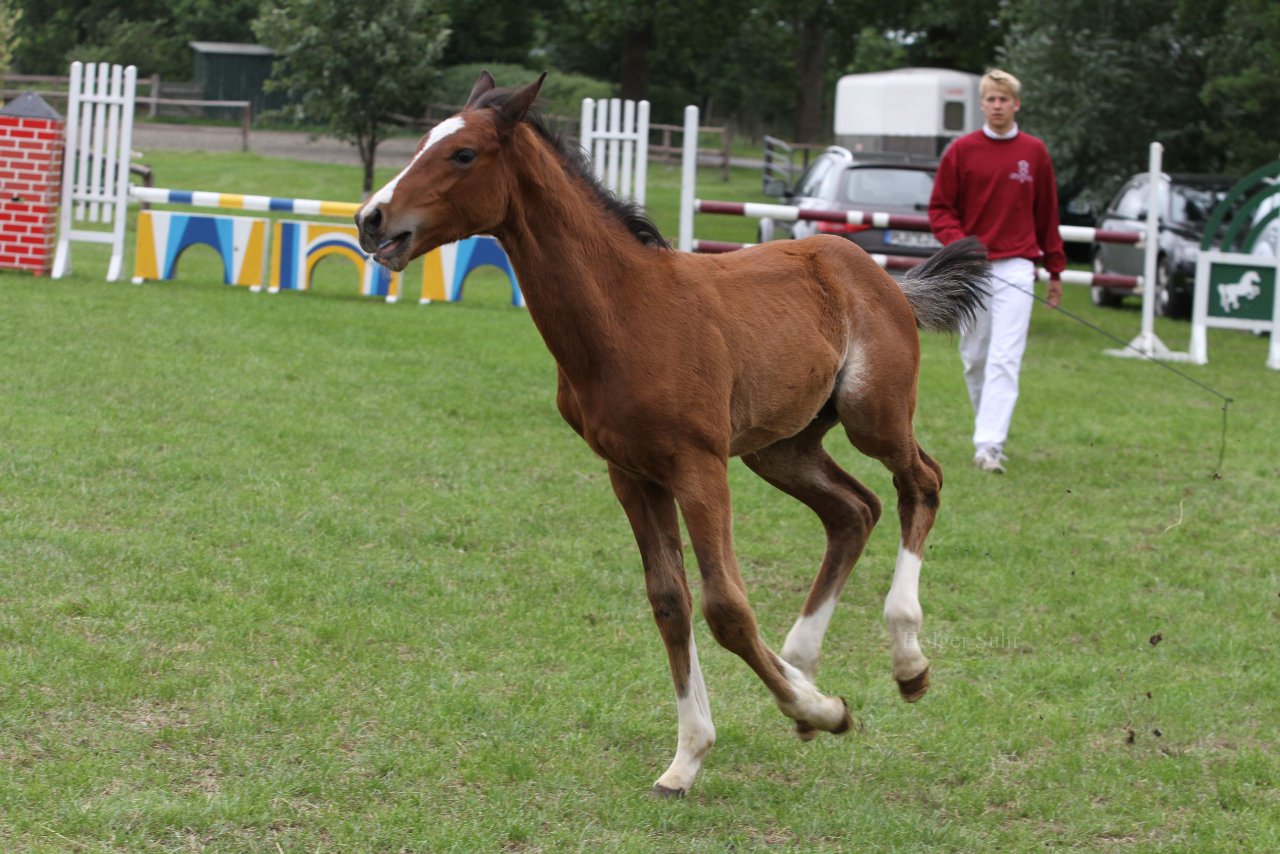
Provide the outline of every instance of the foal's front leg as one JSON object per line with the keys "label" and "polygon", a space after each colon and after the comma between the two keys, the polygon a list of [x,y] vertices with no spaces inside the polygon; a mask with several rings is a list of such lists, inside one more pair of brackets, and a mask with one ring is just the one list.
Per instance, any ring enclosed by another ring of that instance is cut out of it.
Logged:
{"label": "foal's front leg", "polygon": [[726,460],[706,455],[684,465],[676,479],[675,495],[689,532],[703,581],[702,609],[713,635],[720,644],[741,657],[757,674],[773,694],[779,710],[802,726],[841,734],[851,726],[851,718],[843,699],[823,696],[801,670],[783,660],[764,644],[748,600],[733,550],[731,512]]}
{"label": "foal's front leg", "polygon": [[692,603],[686,579],[676,508],[672,495],[656,483],[637,481],[610,465],[610,475],[614,490],[630,521],[641,553],[648,597],[667,652],[676,692],[679,723],[677,752],[669,768],[654,784],[653,793],[660,796],[682,796],[691,787],[703,761],[715,742],[715,732],[692,631]]}

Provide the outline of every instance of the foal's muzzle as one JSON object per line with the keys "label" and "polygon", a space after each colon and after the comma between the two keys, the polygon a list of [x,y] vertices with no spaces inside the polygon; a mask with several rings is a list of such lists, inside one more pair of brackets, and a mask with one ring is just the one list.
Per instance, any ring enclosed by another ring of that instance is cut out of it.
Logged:
{"label": "foal's muzzle", "polygon": [[381,229],[383,218],[382,212],[379,208],[375,207],[371,209],[362,208],[355,214],[354,219],[358,232],[360,246],[369,254],[374,254],[378,244],[378,237]]}
{"label": "foal's muzzle", "polygon": [[385,225],[385,217],[380,207],[375,206],[358,211],[355,218],[361,248],[375,260],[391,269],[402,269],[407,260],[397,266],[398,259],[407,252],[410,232],[406,231],[388,235]]}

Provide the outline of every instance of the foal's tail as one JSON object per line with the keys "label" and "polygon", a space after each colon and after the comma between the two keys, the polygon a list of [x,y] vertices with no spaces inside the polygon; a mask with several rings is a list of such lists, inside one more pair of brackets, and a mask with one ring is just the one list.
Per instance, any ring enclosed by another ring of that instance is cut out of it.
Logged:
{"label": "foal's tail", "polygon": [[913,309],[919,328],[935,331],[957,331],[962,324],[972,321],[990,293],[987,284],[990,268],[985,247],[975,237],[968,237],[946,246],[923,263],[909,270],[900,281],[900,286]]}

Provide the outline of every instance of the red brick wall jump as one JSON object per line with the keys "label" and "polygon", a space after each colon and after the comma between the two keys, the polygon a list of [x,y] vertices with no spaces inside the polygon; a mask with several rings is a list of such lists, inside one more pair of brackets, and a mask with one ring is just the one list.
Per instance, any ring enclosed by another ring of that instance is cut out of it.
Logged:
{"label": "red brick wall jump", "polygon": [[62,169],[64,121],[56,119],[0,116],[0,268],[27,270],[39,275],[47,275],[51,270],[56,242],[57,220]]}

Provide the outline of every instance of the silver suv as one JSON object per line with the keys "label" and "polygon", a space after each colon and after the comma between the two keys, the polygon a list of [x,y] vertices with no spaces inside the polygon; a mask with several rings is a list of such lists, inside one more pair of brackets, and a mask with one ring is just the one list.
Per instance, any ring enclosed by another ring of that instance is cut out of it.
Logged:
{"label": "silver suv", "polygon": [[[778,166],[780,152],[777,140],[766,140],[764,191],[766,195],[780,197],[788,204],[807,209],[839,211],[856,210],[894,214],[926,215],[938,163],[936,159],[890,153],[856,154],[843,147],[830,146],[816,157],[796,180],[791,181],[789,168]],[[760,242],[776,239],[805,237],[818,233],[832,233],[846,236],[870,253],[924,257],[933,254],[941,245],[930,232],[880,228],[864,225],[808,221],[786,222],[762,218],[758,236]],[[790,155],[784,143],[781,152]]]}
{"label": "silver suv", "polygon": [[[1158,186],[1159,224],[1155,290],[1156,312],[1164,317],[1189,317],[1194,291],[1196,261],[1210,214],[1225,198],[1235,181],[1233,177],[1218,175],[1165,175]],[[1148,173],[1132,176],[1117,194],[1098,224],[1100,230],[1145,231],[1148,201]],[[1100,243],[1095,251],[1093,265],[1094,273],[1115,273],[1138,276],[1143,274],[1144,250],[1133,244]],[[1118,305],[1124,296],[1142,294],[1134,289],[1121,290],[1093,287],[1090,292],[1095,306]]]}

